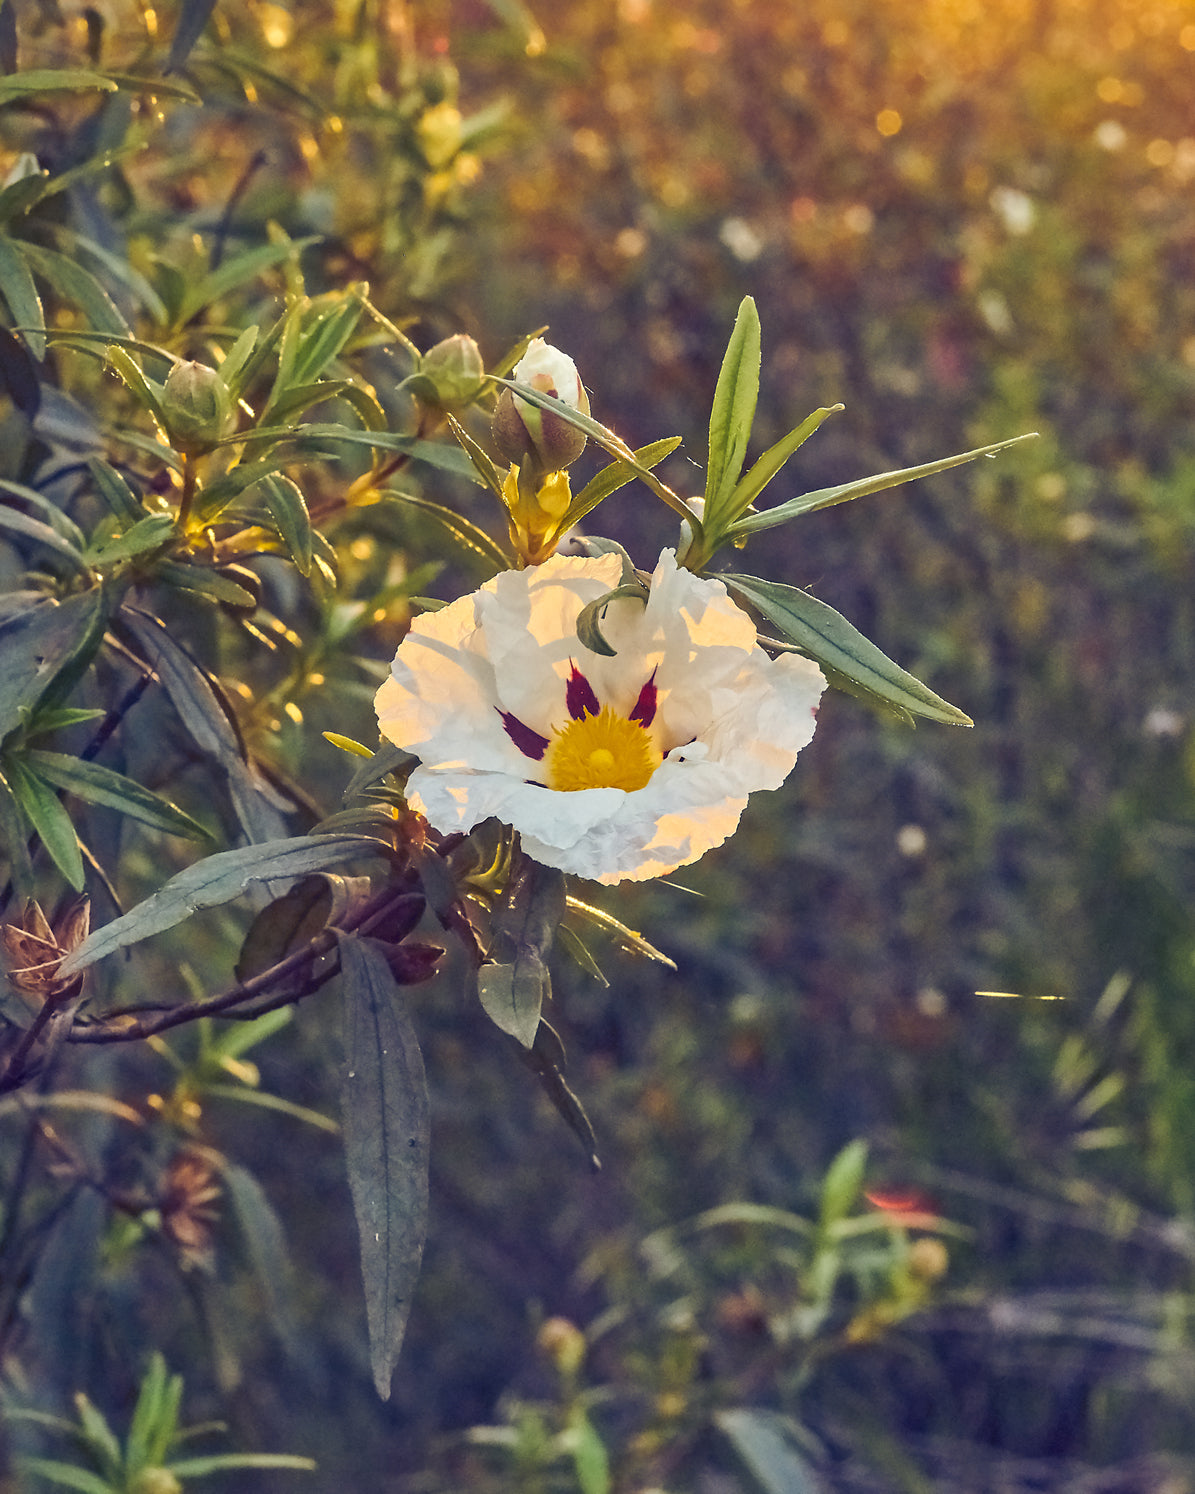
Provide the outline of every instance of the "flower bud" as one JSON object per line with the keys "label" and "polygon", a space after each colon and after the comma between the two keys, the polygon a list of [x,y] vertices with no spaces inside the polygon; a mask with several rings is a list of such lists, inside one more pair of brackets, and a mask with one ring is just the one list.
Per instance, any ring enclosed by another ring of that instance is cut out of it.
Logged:
{"label": "flower bud", "polygon": [[166,379],[163,391],[162,410],[168,433],[176,448],[186,456],[199,456],[211,450],[230,428],[233,415],[233,401],[228,387],[215,369],[196,361],[182,361],[175,365]]}
{"label": "flower bud", "polygon": [[586,1351],[585,1335],[571,1321],[563,1317],[557,1316],[546,1320],[541,1327],[537,1336],[537,1347],[553,1362],[560,1373],[570,1379],[579,1372]]}
{"label": "flower bud", "polygon": [[464,334],[457,334],[436,344],[421,358],[417,375],[412,382],[411,392],[428,403],[447,409],[469,404],[482,388],[484,366],[479,348],[473,338]]}
{"label": "flower bud", "polygon": [[[496,445],[509,462],[522,465],[532,462],[543,472],[560,471],[575,461],[583,452],[587,439],[583,432],[552,411],[544,410],[504,389],[495,411],[492,432]],[[573,360],[540,338],[532,340],[512,376],[515,380],[556,398],[583,414],[589,415],[589,402]]]}

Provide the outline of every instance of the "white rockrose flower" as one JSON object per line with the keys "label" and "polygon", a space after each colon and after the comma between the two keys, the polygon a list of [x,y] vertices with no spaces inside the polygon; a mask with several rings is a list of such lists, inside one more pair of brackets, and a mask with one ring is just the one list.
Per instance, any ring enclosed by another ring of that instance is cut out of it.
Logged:
{"label": "white rockrose flower", "polygon": [[646,603],[624,598],[609,603],[601,622],[602,634],[617,653],[605,657],[582,646],[575,631],[581,610],[620,584],[620,557],[552,557],[537,567],[500,573],[474,593],[415,621],[375,699],[382,735],[422,760],[408,780],[408,802],[440,832],[468,831],[491,816],[519,831],[524,852],[541,863],[603,883],[656,878],[698,858],[733,834],[751,792],[779,787],[812,737],[824,679],[814,663],[791,653],[772,660],[757,644],[755,626],[718,582],[679,568],[671,550],[661,554]]}

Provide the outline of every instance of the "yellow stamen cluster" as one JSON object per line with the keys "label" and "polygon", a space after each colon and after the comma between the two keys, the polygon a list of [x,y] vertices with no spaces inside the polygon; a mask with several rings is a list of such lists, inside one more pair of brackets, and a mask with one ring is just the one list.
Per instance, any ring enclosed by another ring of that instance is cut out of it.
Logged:
{"label": "yellow stamen cluster", "polygon": [[648,730],[639,723],[620,716],[607,706],[597,715],[587,715],[555,731],[544,758],[547,786],[555,791],[568,792],[601,787],[616,787],[629,792],[643,788],[662,761],[662,753]]}

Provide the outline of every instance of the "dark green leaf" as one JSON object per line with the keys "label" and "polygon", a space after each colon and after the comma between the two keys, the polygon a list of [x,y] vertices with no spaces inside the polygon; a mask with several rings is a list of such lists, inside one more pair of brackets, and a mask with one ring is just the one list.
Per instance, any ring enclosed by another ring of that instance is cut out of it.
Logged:
{"label": "dark green leaf", "polygon": [[358,768],[345,790],[344,797],[349,800],[380,781],[389,773],[408,773],[418,759],[388,741],[383,741],[372,757]]}
{"label": "dark green leaf", "polygon": [[155,566],[154,577],[164,583],[234,608],[252,610],[258,601],[252,592],[232,578],[206,566],[177,561],[161,561]]}
{"label": "dark green leaf", "polygon": [[102,74],[80,70],[62,69],[30,69],[0,78],[0,104],[33,94],[51,91],[86,91],[117,92],[117,85]]}
{"label": "dark green leaf", "polygon": [[99,457],[90,457],[87,464],[97,489],[116,517],[131,526],[145,516],[145,509],[126,481],[117,470]]}
{"label": "dark green leaf", "polygon": [[726,574],[719,577],[731,592],[742,597],[803,653],[843,675],[876,699],[915,715],[953,725],[972,725],[972,720],[886,656],[832,608],[796,588],[743,575]]}
{"label": "dark green leaf", "polygon": [[427,1223],[430,1120],[428,1095],[421,1054],[400,990],[381,950],[374,942],[349,935],[341,940],[341,964],[345,1003],[345,1070],[342,1091],[343,1131],[350,1188],[359,1229],[373,1377],[380,1398],[388,1400],[420,1265]]}
{"label": "dark green leaf", "polygon": [[270,903],[258,913],[245,936],[235,968],[238,981],[248,980],[282,960],[293,950],[305,945],[326,926],[332,909],[333,896],[330,882],[320,874],[301,878],[283,896]]}
{"label": "dark green leaf", "polygon": [[577,637],[584,647],[597,654],[612,657],[617,652],[608,643],[601,631],[600,624],[609,605],[616,600],[633,599],[645,605],[648,597],[647,587],[636,581],[628,584],[623,584],[585,606],[578,615],[576,627]]}
{"label": "dark green leaf", "polygon": [[137,520],[130,529],[102,544],[89,558],[95,566],[111,565],[159,549],[171,539],[175,532],[175,518],[168,514],[149,514]]}
{"label": "dark green leaf", "polygon": [[355,286],[314,302],[303,317],[302,334],[294,365],[293,376],[295,383],[308,383],[321,378],[328,366],[343,350],[359,324],[364,309],[360,294]]}
{"label": "dark green leaf", "polygon": [[546,960],[565,910],[564,874],[525,858],[512,876],[493,917],[490,959],[478,972],[479,995],[484,1009],[497,1026],[530,1050],[534,1042],[544,1000],[551,994],[550,976]]}
{"label": "dark green leaf", "polygon": [[[557,1033],[546,1021],[540,1020],[531,1049],[522,1054],[525,1062],[538,1076],[548,1098],[569,1127],[582,1143],[593,1169],[600,1169],[595,1134],[582,1104],[563,1077],[566,1060],[563,1046]],[[562,936],[569,931],[562,928],[560,932]]]}
{"label": "dark green leaf", "polygon": [[32,895],[33,875],[27,844],[27,831],[20,815],[18,804],[6,777],[0,771],[0,846],[9,863],[9,872],[18,895],[23,899]]}
{"label": "dark green leaf", "polygon": [[255,246],[224,262],[198,279],[185,294],[177,319],[183,323],[222,297],[252,281],[268,270],[300,254],[302,250],[319,241],[318,235]]}
{"label": "dark green leaf", "polygon": [[0,528],[35,542],[69,562],[76,571],[86,573],[89,569],[88,563],[75,547],[56,530],[49,525],[4,504],[0,504]]}
{"label": "dark green leaf", "polygon": [[223,708],[209,677],[191,658],[157,618],[134,608],[124,607],[120,619],[139,644],[146,662],[153,668],[184,725],[205,757],[214,759],[227,775],[234,808],[249,838],[257,842],[278,839],[284,827],[277,798],[248,762],[232,717]]}
{"label": "dark green leaf", "polygon": [[456,418],[450,414],[446,417],[448,425],[454,436],[466,453],[482,482],[499,500],[503,502],[503,476],[484,450],[470,435]]}
{"label": "dark green leaf", "polygon": [[39,361],[44,358],[46,345],[44,333],[45,324],[43,307],[33,277],[26,260],[15,242],[7,237],[0,237],[0,290],[10,311],[14,325],[20,327],[30,350]]}
{"label": "dark green leaf", "polygon": [[[615,461],[600,471],[574,497],[562,521],[564,527],[569,528],[577,524],[611,494],[635,479],[637,473],[634,467],[623,461]],[[682,438],[678,436],[658,440],[635,451],[636,461],[645,468],[652,469],[681,444]]]}
{"label": "dark green leaf", "polygon": [[372,843],[359,836],[302,836],[252,845],[213,855],[183,870],[127,914],[94,931],[63,963],[61,972],[72,975],[119,950],[177,925],[200,909],[224,904],[242,895],[253,883],[282,881],[316,872],[356,857],[376,854]]}
{"label": "dark green leaf", "polygon": [[81,551],[86,543],[85,537],[78,525],[51,500],[36,490],[11,480],[0,478],[0,491],[11,494],[37,510],[51,527],[76,550]]}
{"label": "dark green leaf", "polygon": [[305,498],[298,486],[288,477],[277,473],[264,478],[259,485],[264,500],[281,538],[300,573],[305,577],[310,573],[313,556],[312,526]]}
{"label": "dark green leaf", "polygon": [[197,840],[209,839],[203,827],[168,801],[125,776],[98,764],[67,755],[40,749],[29,749],[24,758],[43,779],[83,800],[114,809],[135,820],[171,834]]}
{"label": "dark green leaf", "polygon": [[82,891],[85,879],[82,858],[77,836],[69,816],[52,788],[23,762],[15,757],[7,757],[5,764],[9,784],[23,812],[36,831],[47,851],[63,876],[75,891]]}
{"label": "dark green leaf", "polygon": [[22,243],[23,253],[32,272],[50,284],[59,295],[82,311],[95,331],[120,336],[131,336],[129,326],[105,289],[91,273],[68,256],[32,243]]}
{"label": "dark green leaf", "polygon": [[798,1453],[784,1433],[787,1423],[771,1414],[748,1409],[734,1408],[715,1412],[715,1422],[732,1443],[764,1494],[823,1494],[824,1485],[805,1458]]}
{"label": "dark green leaf", "polygon": [[167,68],[168,73],[176,71],[184,65],[192,49],[200,37],[215,7],[216,0],[182,0],[178,22],[172,39]]}
{"label": "dark green leaf", "polygon": [[102,589],[98,588],[71,596],[58,605],[46,600],[0,623],[0,740],[23,721],[22,707],[31,708],[44,696],[58,677],[70,674],[75,661],[88,654],[97,630],[101,636],[106,614]]}
{"label": "dark green leaf", "polygon": [[740,474],[751,432],[758,395],[761,360],[761,338],[759,317],[753,298],[745,297],[741,303],[719,374],[712,407],[709,431],[709,457],[705,490],[705,520],[720,529],[726,501]]}
{"label": "dark green leaf", "polygon": [[220,1170],[257,1283],[268,1322],[283,1344],[295,1344],[297,1335],[293,1298],[293,1274],[284,1232],[278,1217],[257,1180],[248,1170],[235,1163],[223,1160]]}
{"label": "dark green leaf", "polygon": [[280,1469],[298,1471],[315,1471],[318,1466],[315,1460],[301,1455],[260,1453],[232,1453],[228,1454],[216,1454],[172,1461],[164,1465],[168,1471],[181,1479],[203,1477],[212,1473],[242,1469]]}
{"label": "dark green leaf", "polygon": [[784,523],[805,513],[847,502],[857,498],[947,470],[984,456],[990,456],[1026,440],[1036,438],[1036,432],[1020,436],[935,461],[812,492],[790,500],[775,507],[743,518],[734,523],[727,532],[732,537],[744,537]]}
{"label": "dark green leaf", "polygon": [[846,1217],[857,1204],[862,1188],[868,1153],[867,1144],[859,1139],[846,1145],[833,1159],[822,1182],[819,1217],[822,1227],[826,1228]]}
{"label": "dark green leaf", "polygon": [[796,428],[761,455],[735,487],[723,519],[732,520],[741,516],[782,468],[790,457],[830,414],[842,411],[845,407],[840,404],[832,407],[823,407],[814,411]]}
{"label": "dark green leaf", "polygon": [[77,1491],[81,1494],[113,1494],[113,1485],[98,1474],[72,1464],[44,1458],[22,1458],[20,1464],[21,1468],[51,1482]]}
{"label": "dark green leaf", "polygon": [[490,566],[503,570],[510,568],[512,560],[500,545],[469,519],[429,499],[392,489],[386,489],[383,496],[430,516],[445,529],[456,543]]}

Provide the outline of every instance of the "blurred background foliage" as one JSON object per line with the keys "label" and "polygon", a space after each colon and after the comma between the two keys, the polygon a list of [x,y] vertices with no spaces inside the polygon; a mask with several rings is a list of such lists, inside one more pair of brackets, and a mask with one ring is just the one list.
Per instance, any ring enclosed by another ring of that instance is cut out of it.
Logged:
{"label": "blurred background foliage", "polygon": [[[1194,6],[1187,0],[809,0],[581,0],[526,12],[518,2],[218,4],[200,38],[203,6],[4,4],[5,70],[95,68],[156,79],[175,45],[174,96],[137,86],[0,97],[5,171],[27,153],[71,183],[8,224],[13,235],[86,266],[126,327],[185,358],[274,320],[286,294],[337,295],[354,283],[423,349],[457,330],[475,334],[489,362],[544,323],[579,365],[597,415],[634,446],[674,433],[686,442],[661,470],[680,493],[700,490],[704,417],[736,304],[753,294],[764,324],[759,450],[820,404],[846,404],[799,453],[801,487],[814,488],[1037,429],[1042,439],[985,464],[822,514],[750,551],[764,574],[810,588],[977,721],[973,732],[891,724],[834,694],[790,784],[749,811],[735,840],[674,880],[602,900],[676,961],[676,973],[611,952],[608,984],[562,969],[554,1012],[605,1163],[596,1175],[480,1012],[460,1009],[447,979],[411,991],[433,1094],[432,1234],[390,1405],[370,1385],[354,1227],[332,1121],[339,1021],[317,1000],[238,1047],[188,1028],[164,1052],[72,1051],[69,1090],[111,1095],[109,1110],[56,1116],[67,1148],[108,1179],[98,1190],[31,1145],[28,1112],[6,1101],[3,1185],[13,1199],[40,1165],[40,1207],[7,1224],[5,1400],[69,1416],[78,1390],[125,1426],[152,1348],[187,1377],[187,1420],[224,1419],[234,1446],[315,1457],[318,1474],[255,1472],[255,1487],[435,1491],[1047,1490],[1171,1494],[1195,1490],[1192,1317],[1195,1252],[1195,623]],[[442,530],[408,505],[344,506],[353,455],[296,471],[339,573],[338,590],[251,556],[272,617],[270,649],[175,596],[162,606],[213,648],[245,738],[310,822],[332,811],[348,774],[321,729],[372,741],[368,662],[388,660],[406,622],[406,594],[474,583],[468,556],[445,557]],[[43,445],[118,457],[135,410],[95,358],[51,347],[54,426]],[[149,694],[124,769],[213,824],[165,706]],[[121,1169],[142,1153],[201,1214],[164,1236],[113,1204]],[[394,430],[414,431],[393,339],[361,333],[348,349]],[[214,915],[140,973],[149,984],[229,962],[240,928]],[[633,487],[602,518],[639,559],[674,539],[671,516]],[[47,321],[63,330],[99,325],[95,292],[43,258]],[[421,466],[403,484],[489,522],[471,489]],[[144,891],[169,852],[159,838],[121,853],[122,886]],[[187,291],[247,251],[264,251],[256,276]],[[12,1419],[9,1448],[30,1451],[30,1424]]]}

